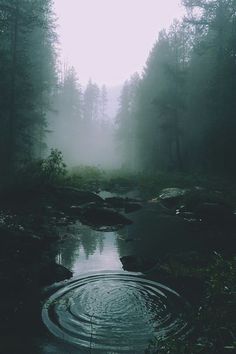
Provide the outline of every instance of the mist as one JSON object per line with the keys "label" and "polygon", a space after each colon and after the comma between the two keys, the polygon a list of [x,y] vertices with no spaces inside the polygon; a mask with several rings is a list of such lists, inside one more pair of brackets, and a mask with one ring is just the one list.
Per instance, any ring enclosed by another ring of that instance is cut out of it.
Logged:
{"label": "mist", "polygon": [[0,277],[1,281],[0,304],[1,332],[0,353],[63,354],[94,353],[223,354],[235,352],[236,258],[236,138],[236,0],[0,0]]}
{"label": "mist", "polygon": [[64,73],[62,81],[59,84],[58,89],[54,95],[54,111],[48,115],[48,126],[47,143],[48,149],[55,148],[61,151],[66,163],[70,167],[80,165],[95,166],[108,169],[119,168],[121,164],[121,156],[116,139],[117,131],[116,116],[118,108],[118,100],[121,89],[120,86],[108,88],[104,85],[100,87],[90,79],[88,83],[84,88],[79,84],[76,73],[74,68],[67,68]]}
{"label": "mist", "polygon": [[[61,151],[68,166],[83,164],[111,169],[123,167],[135,171],[178,171],[231,174],[235,170],[231,146],[235,145],[232,132],[236,129],[231,116],[235,106],[232,94],[235,90],[232,78],[234,74],[234,67],[231,54],[225,54],[232,46],[233,23],[231,19],[234,7],[219,5],[222,11],[222,19],[217,9],[206,10],[204,6],[193,6],[186,0],[180,8],[177,1],[172,9],[179,19],[171,19],[166,14],[167,7],[158,6],[151,2],[149,8],[140,0],[137,6],[137,17],[131,22],[134,27],[130,28],[127,14],[131,15],[133,7],[127,7],[127,13],[124,12],[124,1],[120,6],[114,1],[118,19],[122,22],[122,13],[124,17],[118,38],[118,22],[113,11],[105,0],[96,8],[101,17],[99,23],[92,17],[98,28],[97,34],[83,21],[83,30],[87,29],[87,35],[74,45],[68,43],[70,26],[66,20],[69,12],[71,21],[76,20],[68,9],[60,25],[68,26],[62,37],[60,61],[66,48],[70,48],[71,61],[76,65],[62,64],[57,86],[52,97],[52,112],[48,113],[47,153],[53,146]],[[150,23],[145,25],[145,30],[139,35],[137,19],[141,16],[141,10],[149,17]],[[160,24],[149,12],[158,8],[168,25],[161,29]],[[75,8],[88,16],[90,9],[82,1]],[[220,33],[221,21],[228,21],[229,28]],[[57,3],[56,8],[62,17],[63,3]],[[143,55],[136,54],[137,38],[141,39],[138,45]],[[199,25],[201,20],[212,25],[203,28]],[[93,49],[97,49],[97,55],[85,46],[91,43]],[[80,59],[80,55],[89,57],[88,63]],[[109,85],[102,84],[102,75],[104,79]],[[210,10],[214,12],[213,20],[210,16]],[[107,22],[110,26],[110,33],[107,32]],[[225,99],[229,104],[225,110]],[[98,81],[91,79],[92,74]],[[114,40],[109,36],[114,33]],[[112,71],[117,75],[115,80]],[[113,57],[113,49],[117,54]],[[124,80],[124,72],[128,73]]]}
{"label": "mist", "polygon": [[[145,64],[152,46],[158,37],[158,33],[162,27],[170,24],[174,16],[181,16],[184,12],[178,1],[167,1],[165,6],[149,0],[149,7],[143,0],[135,1],[112,1],[102,0],[98,2],[92,1],[72,1],[69,7],[64,1],[56,0],[54,6],[58,20],[58,25],[57,29],[59,42],[58,61],[59,79],[51,100],[51,111],[47,113],[47,121],[46,148],[44,155],[48,154],[51,148],[56,148],[62,152],[66,163],[69,167],[80,164],[96,166],[111,169],[125,167],[133,168],[136,164],[132,159],[131,153],[135,148],[133,132],[132,137],[125,142],[122,133],[123,126],[121,95],[123,86],[135,73],[141,77],[143,73]],[[141,20],[144,20],[145,26],[140,26]],[[129,123],[128,131],[132,129]],[[86,19],[90,17],[90,23]],[[127,116],[127,121],[131,120]]]}

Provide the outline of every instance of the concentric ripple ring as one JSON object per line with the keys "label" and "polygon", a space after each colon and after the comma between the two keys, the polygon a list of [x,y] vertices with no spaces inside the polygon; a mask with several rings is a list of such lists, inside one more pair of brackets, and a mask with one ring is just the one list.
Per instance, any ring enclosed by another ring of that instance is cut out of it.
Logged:
{"label": "concentric ripple ring", "polygon": [[42,314],[43,321],[51,333],[67,342],[82,348],[89,348],[99,352],[111,352],[142,353],[154,339],[162,341],[172,337],[182,336],[187,332],[188,324],[186,320],[187,305],[178,293],[159,283],[147,279],[134,273],[124,272],[101,272],[78,277],[69,282],[48,298],[43,307]]}

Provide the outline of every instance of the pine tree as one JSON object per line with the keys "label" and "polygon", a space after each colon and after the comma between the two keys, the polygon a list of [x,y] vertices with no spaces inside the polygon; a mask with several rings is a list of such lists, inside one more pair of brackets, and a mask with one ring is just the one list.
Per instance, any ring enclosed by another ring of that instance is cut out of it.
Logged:
{"label": "pine tree", "polygon": [[10,176],[14,175],[15,170],[19,168],[25,161],[33,158],[40,154],[42,149],[44,130],[46,123],[45,117],[49,104],[50,93],[55,76],[54,33],[54,21],[52,13],[52,2],[49,0],[0,0],[0,16],[2,20],[0,23],[0,50],[1,54],[0,67],[0,73],[2,78],[0,86],[1,91],[0,108],[2,117],[1,121],[3,126],[1,140],[1,160],[6,179]]}

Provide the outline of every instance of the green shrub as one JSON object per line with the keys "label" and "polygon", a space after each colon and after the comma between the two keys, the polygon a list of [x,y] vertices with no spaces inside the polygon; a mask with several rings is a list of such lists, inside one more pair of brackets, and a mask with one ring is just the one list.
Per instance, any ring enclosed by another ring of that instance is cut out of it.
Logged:
{"label": "green shrub", "polygon": [[105,177],[105,172],[99,168],[94,166],[76,166],[70,170],[68,175],[66,181],[67,184],[77,188],[85,190],[97,191],[101,188],[102,181]]}
{"label": "green shrub", "polygon": [[47,158],[40,161],[40,168],[39,173],[43,183],[48,183],[52,184],[59,183],[67,173],[66,166],[64,162],[62,152],[57,149],[51,149],[50,155]]}
{"label": "green shrub", "polygon": [[18,171],[18,176],[17,180],[20,187],[25,186],[28,188],[31,187],[43,185],[50,185],[55,184],[62,183],[67,172],[65,163],[64,163],[62,154],[59,150],[55,149],[51,149],[49,156],[44,159],[39,159],[29,162],[22,167],[20,171]]}

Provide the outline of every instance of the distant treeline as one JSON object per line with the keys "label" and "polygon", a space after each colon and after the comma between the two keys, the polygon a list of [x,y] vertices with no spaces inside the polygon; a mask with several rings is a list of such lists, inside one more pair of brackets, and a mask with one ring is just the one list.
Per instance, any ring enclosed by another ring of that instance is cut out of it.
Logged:
{"label": "distant treeline", "polygon": [[236,0],[183,0],[187,16],[181,21],[175,21],[168,31],[163,30],[153,48],[146,64],[142,77],[135,75],[125,83],[122,91],[117,119],[119,126],[118,134],[127,166],[132,166],[136,169],[151,170],[183,171],[187,172],[220,173],[231,175],[236,173],[236,20]]}
{"label": "distant treeline", "polygon": [[82,88],[76,72],[74,68],[69,66],[65,65],[58,78],[58,84],[53,96],[52,105],[54,109],[48,116],[48,127],[50,131],[47,137],[47,145],[53,148],[57,148],[62,151],[65,160],[68,165],[74,165],[78,164],[93,165],[100,164],[104,167],[114,167],[115,163],[114,140],[114,121],[107,115],[108,107],[108,91],[105,85],[100,87],[90,79],[86,87]]}

